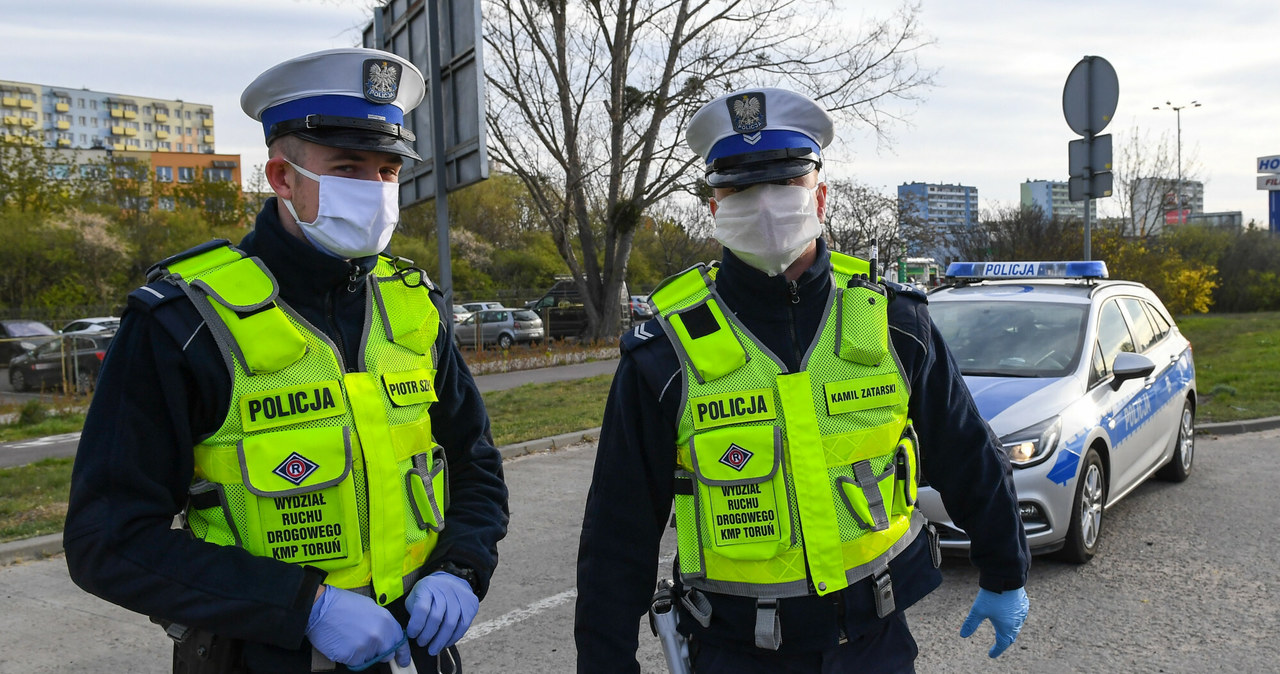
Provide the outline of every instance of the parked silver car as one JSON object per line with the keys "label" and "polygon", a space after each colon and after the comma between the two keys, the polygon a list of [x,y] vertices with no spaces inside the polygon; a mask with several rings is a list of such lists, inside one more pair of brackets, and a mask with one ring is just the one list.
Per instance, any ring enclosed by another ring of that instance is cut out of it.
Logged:
{"label": "parked silver car", "polygon": [[544,337],[543,325],[540,317],[533,310],[504,308],[477,311],[455,326],[455,339],[460,346],[475,346],[478,335],[482,344],[496,344],[501,348],[505,349],[519,342],[532,342],[541,341]]}

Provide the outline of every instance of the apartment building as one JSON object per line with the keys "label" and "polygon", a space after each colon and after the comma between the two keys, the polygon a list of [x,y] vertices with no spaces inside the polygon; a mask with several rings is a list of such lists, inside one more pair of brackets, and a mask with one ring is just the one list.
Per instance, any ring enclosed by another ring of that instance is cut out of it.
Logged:
{"label": "apartment building", "polygon": [[0,141],[38,147],[81,150],[110,149],[114,151],[215,153],[214,113],[211,105],[172,99],[162,99],[4,80],[0,80]]}
{"label": "apartment building", "polygon": [[1083,221],[1084,216],[1084,201],[1073,202],[1069,198],[1069,183],[1064,181],[1032,180],[1027,179],[1020,187],[1020,206],[1025,207],[1038,206],[1049,219],[1067,220],[1074,219]]}

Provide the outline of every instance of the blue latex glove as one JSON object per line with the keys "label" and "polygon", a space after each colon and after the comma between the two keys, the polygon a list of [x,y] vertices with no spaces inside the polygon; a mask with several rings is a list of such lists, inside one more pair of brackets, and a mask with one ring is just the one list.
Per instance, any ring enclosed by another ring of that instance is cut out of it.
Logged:
{"label": "blue latex glove", "polygon": [[313,604],[305,633],[312,645],[329,659],[347,665],[363,665],[386,651],[391,654],[381,656],[388,662],[393,657],[400,666],[408,666],[411,660],[410,649],[401,627],[391,613],[371,599],[352,592],[325,585],[323,593]]}
{"label": "blue latex glove", "polygon": [[996,642],[989,652],[989,657],[996,658],[1014,642],[1026,618],[1029,607],[1029,601],[1023,588],[997,593],[984,589],[980,589],[970,611],[961,628],[960,635],[965,638],[971,636],[983,621],[989,619],[996,633]]}
{"label": "blue latex glove", "polygon": [[434,656],[455,643],[466,633],[478,610],[479,601],[466,580],[443,571],[438,571],[418,581],[406,599],[406,606],[411,614],[406,632],[409,637],[416,640],[419,646],[425,647],[430,655]]}

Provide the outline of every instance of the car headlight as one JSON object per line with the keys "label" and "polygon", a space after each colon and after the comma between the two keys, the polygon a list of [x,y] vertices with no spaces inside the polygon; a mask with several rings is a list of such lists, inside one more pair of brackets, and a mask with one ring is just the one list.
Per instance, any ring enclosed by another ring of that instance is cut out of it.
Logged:
{"label": "car headlight", "polygon": [[999,438],[1003,448],[1013,465],[1020,468],[1032,466],[1042,462],[1050,456],[1059,442],[1061,425],[1060,418],[1055,416],[1041,422]]}

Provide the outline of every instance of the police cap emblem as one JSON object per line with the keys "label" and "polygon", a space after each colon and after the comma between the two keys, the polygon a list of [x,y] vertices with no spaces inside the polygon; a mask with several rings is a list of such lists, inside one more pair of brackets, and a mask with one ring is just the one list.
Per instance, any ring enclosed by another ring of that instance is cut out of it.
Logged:
{"label": "police cap emblem", "polygon": [[730,119],[733,130],[738,133],[745,134],[756,132],[766,126],[766,116],[765,95],[761,92],[749,92],[725,100],[725,102],[729,109]]}
{"label": "police cap emblem", "polygon": [[719,460],[723,464],[728,466],[740,472],[753,455],[753,453],[735,443],[731,443],[729,447]]}
{"label": "police cap emblem", "polygon": [[395,100],[398,94],[402,71],[402,65],[389,59],[366,59],[363,64],[362,72],[364,97],[371,102],[377,104],[388,104]]}
{"label": "police cap emblem", "polygon": [[275,474],[296,485],[300,484],[319,467],[317,464],[294,452],[273,470]]}

